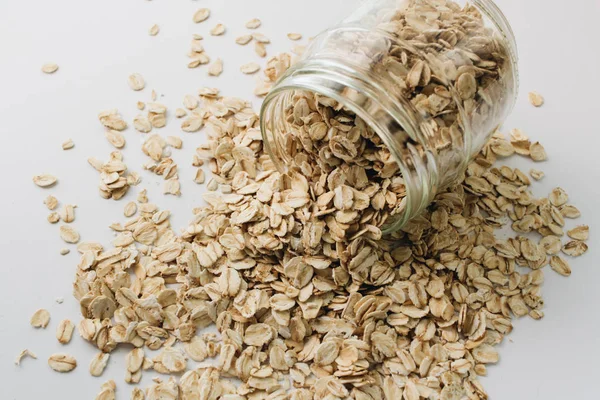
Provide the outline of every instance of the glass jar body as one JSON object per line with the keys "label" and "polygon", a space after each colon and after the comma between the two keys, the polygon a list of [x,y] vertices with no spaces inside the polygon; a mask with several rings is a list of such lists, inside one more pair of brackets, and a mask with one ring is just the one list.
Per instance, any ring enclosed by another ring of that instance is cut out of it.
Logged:
{"label": "glass jar body", "polygon": [[[440,190],[461,181],[468,163],[482,148],[513,107],[518,87],[517,52],[511,29],[498,8],[489,0],[476,0],[471,3],[442,0],[377,0],[365,2],[346,20],[316,37],[301,59],[282,75],[265,100],[261,113],[261,128],[266,148],[280,170],[323,175],[341,170],[346,176],[358,167],[364,169],[368,181],[386,189],[384,206],[376,205],[377,223],[389,232],[399,229],[409,220],[420,213]],[[371,195],[374,190],[365,186]]]}

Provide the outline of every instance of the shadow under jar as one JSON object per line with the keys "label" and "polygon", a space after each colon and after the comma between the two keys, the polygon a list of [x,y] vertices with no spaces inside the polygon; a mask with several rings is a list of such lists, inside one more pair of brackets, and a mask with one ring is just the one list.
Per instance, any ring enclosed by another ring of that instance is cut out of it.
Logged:
{"label": "shadow under jar", "polygon": [[309,178],[315,196],[348,187],[348,196],[369,197],[369,207],[358,218],[364,223],[380,228],[386,233],[394,232],[426,208],[439,191],[462,181],[467,164],[483,147],[512,109],[518,89],[517,52],[514,37],[508,22],[491,0],[458,1],[438,0],[375,0],[365,2],[346,20],[316,37],[301,59],[281,76],[265,99],[261,112],[261,128],[266,149],[279,171],[287,173],[300,173]]}

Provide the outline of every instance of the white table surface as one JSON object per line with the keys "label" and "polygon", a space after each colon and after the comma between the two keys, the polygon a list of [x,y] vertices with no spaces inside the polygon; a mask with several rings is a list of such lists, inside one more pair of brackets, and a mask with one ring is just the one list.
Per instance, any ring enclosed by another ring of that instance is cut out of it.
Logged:
{"label": "white table surface", "polygon": [[[124,154],[129,169],[142,173],[143,183],[120,202],[103,200],[97,194],[98,174],[85,161],[90,155],[106,160],[111,149],[96,118],[100,110],[117,107],[129,122],[137,113],[135,101],[148,101],[153,87],[171,109],[181,106],[183,96],[205,86],[219,87],[224,94],[253,100],[255,107],[261,102],[252,96],[255,77],[241,75],[238,66],[251,61],[263,63],[250,47],[236,46],[233,39],[246,31],[244,23],[255,16],[263,20],[261,31],[272,39],[268,54],[289,50],[293,43],[286,38],[286,32],[301,32],[307,39],[337,20],[351,2],[340,0],[212,0],[193,1],[95,0],[4,0],[0,2],[0,124],[2,187],[1,191],[0,334],[0,398],[4,400],[47,399],[93,399],[104,381],[114,379],[118,385],[117,398],[128,399],[131,387],[124,383],[124,351],[114,353],[102,378],[91,378],[87,367],[96,350],[76,335],[67,347],[55,341],[55,328],[63,317],[79,322],[78,304],[71,294],[71,283],[79,256],[73,246],[69,256],[58,255],[65,245],[58,236],[58,225],[47,224],[43,199],[52,192],[61,202],[78,204],[74,225],[84,240],[96,240],[108,244],[112,237],[108,224],[122,220],[123,205],[142,188],[148,188],[150,200],[173,212],[172,224],[178,230],[186,226],[192,208],[200,203],[201,187],[194,184],[190,158],[204,134],[186,134],[172,118],[160,134],[184,137],[184,149],[172,151],[179,165],[183,196],[178,198],[161,195],[161,180],[140,168],[147,159],[140,150],[141,135],[131,128],[124,133],[128,142]],[[568,280],[547,269],[544,291],[546,317],[541,321],[523,319],[515,322],[515,330],[500,348],[501,363],[489,368],[489,377],[482,379],[492,399],[513,400],[597,399],[600,368],[599,269],[598,261],[600,213],[594,210],[600,197],[600,133],[597,120],[600,115],[600,2],[596,0],[549,1],[541,0],[497,0],[514,28],[520,55],[521,92],[515,110],[505,125],[505,132],[516,126],[545,145],[551,160],[536,166],[546,171],[546,179],[534,185],[535,194],[544,195],[554,186],[563,186],[584,215],[578,222],[592,226],[589,254],[572,261],[573,274]],[[220,78],[208,78],[205,68],[188,70],[186,56],[193,32],[203,34],[208,55],[224,58],[225,71]],[[54,352],[67,352],[77,356],[80,366],[69,374],[57,374],[47,366],[46,359]],[[53,317],[47,330],[31,329],[28,319],[37,308],[47,308]],[[53,173],[61,180],[55,188],[44,190],[32,185],[33,174]],[[145,77],[148,86],[142,93],[129,90],[126,77],[136,71]],[[191,21],[194,10],[207,6],[213,11],[209,20],[198,26]],[[547,100],[543,108],[535,109],[527,102],[527,91],[538,90]],[[18,368],[12,360],[25,347],[38,354],[38,360],[25,359]],[[224,37],[211,37],[207,31],[220,21],[228,27]],[[50,61],[61,67],[53,76],[40,73],[40,67]],[[533,166],[523,159],[513,158],[508,163],[528,170]],[[60,144],[68,138],[74,139],[75,149],[63,151]],[[161,29],[157,37],[148,36],[149,28],[156,23]],[[147,387],[152,375],[145,372],[142,384]],[[56,297],[64,297],[64,304],[56,304]]]}

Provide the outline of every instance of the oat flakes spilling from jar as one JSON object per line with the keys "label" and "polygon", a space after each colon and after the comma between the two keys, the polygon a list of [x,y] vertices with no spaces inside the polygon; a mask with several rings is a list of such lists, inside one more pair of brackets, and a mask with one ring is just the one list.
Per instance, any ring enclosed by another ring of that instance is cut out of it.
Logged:
{"label": "oat flakes spilling from jar", "polygon": [[[546,264],[562,276],[572,274],[566,258],[587,252],[588,226],[567,228],[567,220],[581,216],[562,188],[555,188],[547,198],[535,198],[529,189],[531,179],[520,170],[498,165],[497,160],[518,153],[539,162],[547,157],[542,146],[516,130],[508,141],[497,132],[468,166],[464,181],[439,193],[427,209],[390,237],[381,232],[387,218],[402,204],[406,188],[387,149],[364,121],[335,101],[322,96],[298,95],[287,113],[288,122],[296,127],[286,142],[300,173],[280,174],[266,152],[259,127],[259,119],[246,100],[218,96],[218,89],[201,89],[200,101],[185,97],[196,126],[207,132],[208,144],[199,147],[192,165],[210,167],[212,190],[203,196],[208,205],[197,208],[187,229],[179,236],[170,226],[170,213],[149,202],[144,191],[124,208],[128,221],[110,226],[118,233],[110,250],[95,242],[79,242],[80,259],[73,288],[84,317],[78,324],[79,335],[102,351],[90,363],[90,374],[101,376],[111,352],[121,345],[134,345],[123,368],[126,382],[138,384],[144,372],[151,369],[170,377],[167,381],[157,380],[144,391],[134,387],[131,399],[359,399],[452,400],[489,398],[477,377],[487,373],[487,365],[499,362],[497,346],[511,330],[513,317],[543,318],[541,291]],[[114,152],[108,163],[89,162],[101,172],[101,195],[106,198],[120,198],[138,181],[127,170],[120,152]],[[431,71],[417,62],[408,69],[405,83],[415,102],[431,105]],[[478,65],[488,72],[459,74],[457,84],[465,102],[474,97],[489,73],[497,73],[495,65]],[[144,151],[158,163],[150,171],[175,177],[176,165],[163,166],[165,145],[157,134],[144,143]],[[264,73],[273,82],[291,66],[289,55],[271,58]],[[78,365],[72,356],[56,353],[47,361],[54,370],[67,373]],[[456,117],[442,88],[436,92],[445,121],[452,126]],[[127,125],[115,112],[102,113],[103,123],[112,130]],[[449,5],[456,21],[478,22],[469,11]],[[509,222],[518,236],[502,240],[495,232]],[[116,384],[108,380],[97,398],[115,398]],[[70,321],[56,335],[64,343],[70,342]],[[198,23],[209,17],[210,11],[202,9],[193,18]],[[48,324],[48,315],[31,322],[42,327]],[[220,334],[201,332],[213,324]],[[144,349],[160,351],[151,359]],[[530,174],[540,180],[544,173],[536,170]],[[573,240],[562,243],[565,232]],[[440,39],[452,45],[452,37]]]}

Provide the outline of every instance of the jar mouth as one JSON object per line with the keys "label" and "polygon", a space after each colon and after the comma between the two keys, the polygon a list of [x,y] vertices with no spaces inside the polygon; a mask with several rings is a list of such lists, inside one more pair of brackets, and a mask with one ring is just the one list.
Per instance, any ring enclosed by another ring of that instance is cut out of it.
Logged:
{"label": "jar mouth", "polygon": [[[263,143],[276,168],[283,173],[288,173],[292,160],[284,149],[279,133],[287,129],[287,122],[280,118],[274,118],[275,115],[284,115],[284,111],[295,91],[300,90],[315,93],[333,99],[357,115],[377,134],[389,150],[401,173],[405,186],[406,194],[404,200],[404,207],[393,218],[391,222],[383,225],[382,232],[387,235],[396,232],[421,210],[429,201],[432,192],[437,186],[437,170],[434,158],[429,156],[428,167],[415,163],[416,174],[410,172],[399,151],[397,143],[391,132],[390,127],[395,126],[403,131],[414,141],[418,127],[416,120],[406,112],[411,108],[406,104],[399,104],[398,99],[391,99],[383,88],[376,87],[359,78],[360,73],[345,65],[332,60],[325,65],[306,62],[300,62],[292,67],[280,79],[276,87],[267,96],[262,104],[260,125],[263,138]],[[368,99],[369,109],[357,103],[354,95],[358,93]],[[404,145],[414,158],[418,157],[417,150],[409,146]]]}

